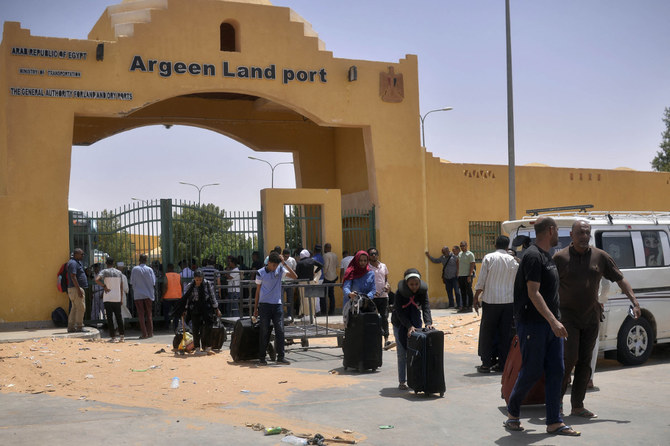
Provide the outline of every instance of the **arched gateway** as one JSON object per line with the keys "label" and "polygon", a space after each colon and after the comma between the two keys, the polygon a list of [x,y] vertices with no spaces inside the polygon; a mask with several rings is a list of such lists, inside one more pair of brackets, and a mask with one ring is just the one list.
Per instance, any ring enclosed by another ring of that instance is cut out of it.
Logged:
{"label": "arched gateway", "polygon": [[[423,251],[435,253],[444,245],[468,239],[478,258],[487,251],[507,214],[507,166],[456,164],[433,157],[420,146],[417,58],[411,54],[395,63],[333,58],[308,23],[288,8],[276,7],[265,0],[126,0],[105,10],[85,41],[33,36],[17,22],[5,22],[0,50],[0,249],[0,321],[46,320],[54,307],[67,305],[67,298],[56,291],[55,273],[68,255],[68,193],[72,145],[87,145],[124,130],[155,124],[187,124],[220,132],[258,151],[285,151],[294,154],[297,190],[263,192],[263,200],[285,200],[302,204],[324,204],[340,225],[339,209],[376,207],[376,239],[384,260],[391,268],[391,282],[397,282],[403,269],[417,266],[429,282],[432,302],[441,304],[445,295],[439,268],[428,263]],[[661,173],[526,166],[517,168],[517,215],[527,209],[590,203],[598,210],[670,210],[670,174]],[[283,232],[272,225],[274,232],[266,235],[266,246],[283,245]],[[336,253],[342,240],[329,238]],[[39,262],[31,262],[31,253],[39,253]]]}
{"label": "arched gateway", "polygon": [[[121,131],[153,124],[186,124],[217,131],[259,151],[282,151],[294,153],[297,188],[339,190],[343,208],[377,204],[378,218],[385,218],[384,203],[399,195],[422,196],[422,185],[416,181],[404,184],[391,180],[398,165],[420,178],[423,164],[416,121],[419,112],[416,57],[411,56],[395,64],[335,59],[304,20],[288,8],[274,7],[267,1],[230,2],[215,0],[136,0],[107,7],[85,41],[33,36],[16,22],[5,22],[0,60],[2,67],[0,97],[5,105],[0,112],[0,199],[1,244],[6,255],[0,262],[3,279],[0,319],[7,321],[47,319],[53,307],[64,304],[51,279],[69,251],[67,217],[71,146],[90,144]],[[40,252],[40,270],[17,272],[17,254]],[[394,245],[406,253],[410,239],[426,239],[421,229],[395,238]],[[411,201],[418,229],[423,227],[421,201]],[[382,243],[387,234],[380,227],[377,239]]]}

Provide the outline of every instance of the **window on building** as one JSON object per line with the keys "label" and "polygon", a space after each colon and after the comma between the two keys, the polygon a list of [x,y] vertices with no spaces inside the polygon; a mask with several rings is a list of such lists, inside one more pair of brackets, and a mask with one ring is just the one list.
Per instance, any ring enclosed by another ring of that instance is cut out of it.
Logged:
{"label": "window on building", "polygon": [[236,30],[234,26],[229,23],[225,22],[220,25],[220,51],[234,52],[238,51],[237,46]]}
{"label": "window on building", "polygon": [[501,233],[501,222],[497,221],[469,221],[469,227],[470,251],[472,251],[477,261],[480,261],[486,254],[495,250],[495,243],[496,239]]}

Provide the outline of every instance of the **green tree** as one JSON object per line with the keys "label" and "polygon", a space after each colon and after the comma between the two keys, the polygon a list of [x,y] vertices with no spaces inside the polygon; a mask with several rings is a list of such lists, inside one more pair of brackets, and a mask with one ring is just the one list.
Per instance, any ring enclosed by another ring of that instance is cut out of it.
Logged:
{"label": "green tree", "polygon": [[225,259],[227,255],[238,255],[243,253],[249,255],[257,243],[257,237],[247,237],[243,234],[236,233],[232,230],[233,222],[225,217],[225,211],[212,204],[203,204],[179,207],[173,214],[173,234],[175,262],[184,259],[194,258],[201,264],[204,258],[213,258],[217,264],[225,265]]}
{"label": "green tree", "polygon": [[652,167],[655,171],[663,171],[667,172],[670,171],[670,108],[665,107],[663,121],[665,123],[666,127],[662,134],[662,140],[659,146],[661,149],[654,158],[651,163]]}
{"label": "green tree", "polygon": [[121,261],[127,264],[132,264],[133,254],[133,249],[129,234],[125,229],[121,229],[121,223],[119,217],[113,211],[103,210],[97,220],[97,234],[95,246],[98,250],[106,253],[116,261]]}
{"label": "green tree", "polygon": [[291,205],[288,210],[285,216],[285,240],[286,246],[293,250],[304,246],[302,239],[302,228],[300,216],[300,210],[299,206]]}

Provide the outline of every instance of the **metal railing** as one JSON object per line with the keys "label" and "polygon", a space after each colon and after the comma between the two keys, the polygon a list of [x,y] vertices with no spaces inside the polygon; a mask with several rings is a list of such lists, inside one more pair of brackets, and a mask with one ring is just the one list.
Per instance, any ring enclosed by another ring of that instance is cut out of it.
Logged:
{"label": "metal railing", "polygon": [[497,221],[469,221],[469,230],[470,250],[474,253],[476,261],[480,261],[488,253],[495,250],[495,242],[497,237],[502,234],[501,229],[501,222]]}
{"label": "metal railing", "polygon": [[375,208],[374,206],[369,210],[365,210],[355,209],[343,211],[342,218],[342,239],[343,251],[348,251],[351,256],[359,250],[367,250],[368,248],[376,246],[376,219]]}
{"label": "metal railing", "polygon": [[284,208],[285,238],[285,246],[295,249],[302,248],[312,249],[314,245],[323,243],[322,224],[322,209],[320,205],[298,205],[286,204]]}

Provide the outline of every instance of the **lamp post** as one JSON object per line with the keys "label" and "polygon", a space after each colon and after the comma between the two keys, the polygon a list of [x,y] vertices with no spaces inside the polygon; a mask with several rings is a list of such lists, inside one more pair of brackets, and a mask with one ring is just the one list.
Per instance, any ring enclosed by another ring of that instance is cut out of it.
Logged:
{"label": "lamp post", "polygon": [[201,192],[205,187],[218,185],[221,183],[213,183],[207,184],[200,186],[190,183],[181,181],[179,181],[179,184],[187,185],[195,187],[198,191],[198,206],[200,206],[201,202]]}
{"label": "lamp post", "polygon": [[263,162],[269,165],[271,169],[272,174],[271,175],[271,187],[274,188],[274,171],[277,166],[284,164],[293,164],[293,162],[280,162],[273,165],[268,161],[263,159],[255,158],[257,157],[248,156],[249,159]]}
{"label": "lamp post", "polygon": [[509,220],[514,220],[516,212],[515,181],[515,160],[514,137],[513,95],[512,70],[511,37],[510,10],[509,0],[505,0],[506,26],[506,50],[507,72],[507,104],[508,126],[508,191],[509,197],[508,202]]}
{"label": "lamp post", "polygon": [[422,116],[420,115],[421,124],[422,138],[422,145],[425,149],[425,139],[424,126],[424,122],[426,118],[430,113],[442,111],[448,111],[453,110],[453,107],[446,107],[444,108],[431,110],[426,113]]}

